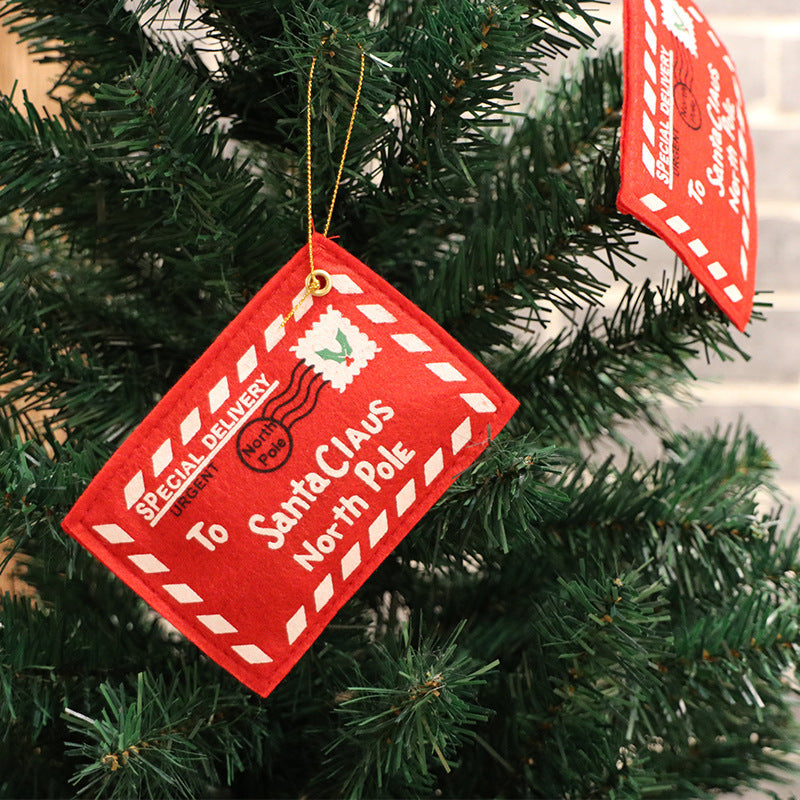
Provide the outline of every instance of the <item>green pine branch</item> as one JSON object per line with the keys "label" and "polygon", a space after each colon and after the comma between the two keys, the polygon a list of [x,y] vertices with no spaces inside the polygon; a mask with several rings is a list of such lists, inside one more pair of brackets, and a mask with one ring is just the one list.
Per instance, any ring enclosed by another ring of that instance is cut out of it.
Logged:
{"label": "green pine branch", "polygon": [[585,63],[579,73],[562,81],[558,89],[548,93],[536,115],[524,120],[513,132],[505,145],[494,147],[494,160],[475,173],[475,188],[467,191],[454,218],[442,225],[448,239],[438,246],[437,267],[422,276],[414,297],[472,349],[485,350],[511,341],[510,326],[521,325],[520,310],[541,323],[553,307],[570,312],[583,305],[596,305],[609,285],[597,273],[597,265],[605,266],[617,278],[616,261],[631,263],[630,240],[637,227],[614,210],[619,178],[617,137],[621,104],[621,77],[618,58],[609,52]]}
{"label": "green pine branch", "polygon": [[252,763],[261,763],[269,746],[268,732],[253,709],[248,714],[239,695],[228,697],[217,687],[203,683],[196,671],[188,670],[180,676],[155,676],[149,672],[138,673],[134,687],[106,682],[98,687],[103,706],[86,713],[68,706],[63,715],[72,738],[66,753],[81,764],[69,781],[83,794],[97,798],[124,798],[168,793],[172,797],[190,798],[206,794],[209,787],[220,781],[220,766],[229,783],[234,772],[241,768],[243,758]]}
{"label": "green pine branch", "polygon": [[[712,305],[693,277],[687,274],[674,281],[664,279],[659,286],[648,281],[637,287],[628,286],[612,312],[605,316],[593,311],[554,338],[524,342],[513,349],[500,350],[489,359],[494,371],[522,403],[510,426],[515,432],[531,429],[565,444],[593,443],[601,436],[612,433],[621,421],[640,419],[659,429],[664,425],[660,398],[667,396],[688,399],[687,385],[693,377],[692,364],[700,355],[710,360],[711,354],[724,360],[745,356],[719,311]],[[591,362],[591,371],[582,367]]]}
{"label": "green pine branch", "polygon": [[[598,14],[577,0],[526,3],[424,2],[204,0],[194,21],[187,2],[176,3],[165,23],[166,0],[94,0],[63,8],[49,0],[2,3],[2,12],[39,58],[62,65],[63,106],[54,116],[0,102],[0,387],[0,541],[25,560],[32,599],[4,598],[0,610],[0,794],[7,796],[294,796],[337,793],[351,796],[698,797],[768,777],[792,746],[783,678],[796,663],[800,533],[756,502],[774,481],[774,466],[761,442],[745,428],[673,435],[659,415],[660,398],[688,392],[696,356],[743,356],[722,317],[688,276],[632,288],[640,224],[618,213],[620,58],[607,52],[584,60],[526,111],[511,103],[522,82],[556,74],[567,51],[592,47]],[[332,228],[345,246],[431,313],[484,360],[523,403],[505,432],[487,431],[489,447],[374,573],[265,702],[255,697],[166,626],[130,591],[61,531],[59,521],[108,456],[269,276],[304,244],[306,88],[311,59],[318,56],[311,106],[314,216],[324,220],[359,71],[361,43],[366,53],[366,79]],[[595,461],[591,451],[623,423],[644,420],[665,439],[661,458]],[[547,340],[543,326],[558,313],[564,331]]]}
{"label": "green pine branch", "polygon": [[[377,791],[416,795],[432,785],[431,770],[435,767],[450,773],[461,740],[471,738],[474,724],[487,720],[487,712],[474,703],[475,693],[485,681],[484,676],[497,666],[497,662],[482,664],[459,650],[456,643],[462,624],[441,644],[430,638],[413,646],[407,627],[395,641],[399,652],[393,652],[383,646],[373,647],[370,681],[349,688],[341,698],[339,712],[343,722],[340,734],[327,748],[332,781],[328,786],[337,794],[353,798],[373,795]],[[352,766],[341,769],[343,750],[353,750]]]}

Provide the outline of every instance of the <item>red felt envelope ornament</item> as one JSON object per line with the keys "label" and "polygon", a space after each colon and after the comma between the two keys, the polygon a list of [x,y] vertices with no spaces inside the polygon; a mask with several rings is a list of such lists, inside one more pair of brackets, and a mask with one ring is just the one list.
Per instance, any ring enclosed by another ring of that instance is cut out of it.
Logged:
{"label": "red felt envelope ornament", "polygon": [[314,267],[330,273],[331,291],[324,297],[298,291],[309,274],[309,247],[301,249],[240,313],[108,461],[64,520],[64,528],[210,657],[259,694],[268,695],[348,599],[509,419],[519,404],[488,371],[427,316],[353,256],[320,234],[313,234]]}
{"label": "red felt envelope ornament", "polygon": [[632,214],[667,242],[706,289],[709,295],[739,329],[744,330],[752,311],[755,284],[757,239],[753,149],[736,69],[722,42],[692,0],[624,0],[624,96],[621,147],[622,183],[617,202],[621,211]]}

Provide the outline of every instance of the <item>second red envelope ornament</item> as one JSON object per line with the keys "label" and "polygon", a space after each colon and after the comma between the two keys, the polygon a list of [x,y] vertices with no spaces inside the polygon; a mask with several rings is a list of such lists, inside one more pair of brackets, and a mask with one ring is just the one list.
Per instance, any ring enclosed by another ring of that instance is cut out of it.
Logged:
{"label": "second red envelope ornament", "polygon": [[617,202],[619,209],[638,218],[672,247],[714,300],[739,329],[744,330],[752,310],[755,285],[757,241],[753,149],[735,67],[722,42],[692,0],[624,0],[625,49],[625,89],[622,132],[622,183]]}
{"label": "second red envelope ornament", "polygon": [[332,292],[319,298],[300,291],[309,272],[308,246],[299,251],[242,311],[109,460],[64,520],[63,527],[206,653],[257,693],[268,694],[362,583],[511,417],[519,404],[481,364],[401,294],[340,247],[319,234],[313,234],[314,264],[332,275]]}

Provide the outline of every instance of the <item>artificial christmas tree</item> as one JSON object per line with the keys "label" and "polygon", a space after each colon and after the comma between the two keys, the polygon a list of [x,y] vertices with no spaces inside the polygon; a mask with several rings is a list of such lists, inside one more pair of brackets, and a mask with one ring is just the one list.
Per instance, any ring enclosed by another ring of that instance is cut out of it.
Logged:
{"label": "artificial christmas tree", "polygon": [[[567,0],[512,3],[219,2],[183,3],[31,0],[4,4],[5,20],[43,58],[61,63],[68,97],[54,118],[4,102],[0,108],[2,251],[0,363],[3,508],[0,535],[26,557],[34,600],[4,596],[0,616],[0,685],[3,689],[0,791],[5,796],[378,796],[695,797],[770,775],[791,745],[785,680],[796,661],[799,538],[755,502],[772,480],[770,456],[747,429],[674,434],[660,415],[660,403],[692,381],[691,362],[699,353],[738,354],[727,322],[690,275],[633,285],[640,223],[616,210],[622,82],[619,56],[605,51],[588,56],[524,115],[511,95],[522,80],[559,74],[569,50],[592,47],[598,27],[588,4]],[[61,530],[61,521],[112,453],[306,239],[306,91],[312,58],[317,57],[312,105],[313,211],[322,218],[334,186],[364,49],[367,72],[331,227],[340,244],[407,296],[485,364],[521,404],[504,431],[486,430],[487,448],[379,566],[266,699],[259,698],[171,628],[133,592]],[[644,421],[663,436],[663,457],[647,464],[633,449],[617,461],[596,454],[629,421]],[[615,307],[605,308],[605,291],[622,284]],[[545,326],[557,314],[568,321],[555,336]]]}

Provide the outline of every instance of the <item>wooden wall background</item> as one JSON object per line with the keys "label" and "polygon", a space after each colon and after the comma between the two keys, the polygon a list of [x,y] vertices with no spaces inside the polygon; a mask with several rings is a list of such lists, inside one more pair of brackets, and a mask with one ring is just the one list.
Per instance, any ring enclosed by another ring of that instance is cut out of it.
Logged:
{"label": "wooden wall background", "polygon": [[[55,109],[57,105],[47,97],[47,92],[58,72],[56,68],[39,64],[28,55],[26,48],[19,43],[16,37],[0,26],[0,94],[9,95],[17,82],[16,91],[14,97],[17,104],[21,103],[23,90],[27,90],[29,98],[36,106]],[[21,578],[25,567],[15,560],[0,575],[0,596],[7,591],[17,595],[30,595],[31,591]],[[0,545],[0,562],[4,557],[8,545]],[[0,395],[4,391],[0,385]],[[0,174],[0,183],[2,183],[2,174]]]}
{"label": "wooden wall background", "polygon": [[17,80],[18,84],[14,100],[21,100],[23,89],[28,91],[30,99],[38,106],[55,108],[55,104],[47,98],[47,91],[58,71],[55,67],[38,64],[28,54],[26,48],[19,43],[16,37],[4,28],[0,26],[0,93],[8,96]]}

